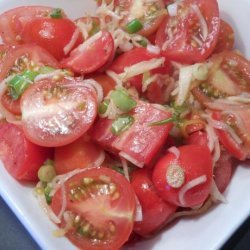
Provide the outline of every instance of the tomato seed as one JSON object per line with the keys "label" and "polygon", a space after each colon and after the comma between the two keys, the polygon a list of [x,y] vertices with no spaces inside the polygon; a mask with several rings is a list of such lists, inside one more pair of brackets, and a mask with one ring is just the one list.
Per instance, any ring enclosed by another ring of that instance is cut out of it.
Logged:
{"label": "tomato seed", "polygon": [[115,192],[112,196],[112,200],[116,200],[120,198],[120,196],[119,192]]}
{"label": "tomato seed", "polygon": [[82,182],[84,183],[82,184],[89,185],[92,183],[93,183],[94,179],[93,178],[89,178],[85,177],[86,178],[83,178]]}

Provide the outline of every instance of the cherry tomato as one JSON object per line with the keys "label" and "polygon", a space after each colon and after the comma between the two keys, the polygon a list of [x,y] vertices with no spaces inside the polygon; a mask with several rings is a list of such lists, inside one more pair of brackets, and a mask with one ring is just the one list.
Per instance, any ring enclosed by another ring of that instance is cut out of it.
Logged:
{"label": "cherry tomato", "polygon": [[230,181],[233,173],[233,165],[232,156],[228,153],[226,151],[222,151],[221,155],[214,168],[214,179],[218,189],[222,194],[226,189],[229,184]]}
{"label": "cherry tomato", "polygon": [[[81,173],[79,173],[70,178],[64,183],[66,198],[66,211],[69,211],[75,222],[65,235],[78,247],[81,249],[96,250],[100,249],[111,250],[119,249],[128,239],[133,229],[133,225],[135,206],[135,195],[129,182],[120,174],[110,169],[101,167],[97,168],[88,169]],[[52,204],[51,206],[56,215],[59,215],[62,205],[62,191],[60,188],[52,198]],[[64,227],[65,223],[64,218],[60,226]]]}
{"label": "cherry tomato", "polygon": [[240,55],[232,51],[224,51],[223,53],[216,54],[212,57],[210,61],[213,65],[209,73],[209,77],[206,82],[203,82],[197,87],[191,90],[193,94],[199,102],[206,106],[206,105],[214,100],[230,96],[240,95],[242,92],[246,92],[250,93],[250,84],[249,86],[250,78],[250,63],[247,59]]}
{"label": "cherry tomato", "polygon": [[0,80],[4,79],[5,77],[14,73],[16,73],[14,74],[20,73],[27,69],[33,70],[31,69],[34,68],[38,66],[44,66],[44,65],[53,67],[58,69],[59,65],[56,59],[52,56],[44,49],[36,45],[18,45],[14,47],[8,46],[4,47],[6,48],[1,52],[2,61],[0,64]]}
{"label": "cherry tomato", "polygon": [[241,140],[240,142],[235,140],[227,130],[223,129],[216,129],[217,133],[218,136],[221,143],[229,153],[237,159],[240,160],[245,160],[250,154],[250,142],[249,137],[250,131],[250,127],[248,124],[248,117],[250,113],[250,110],[241,110],[243,111],[237,110],[239,111],[233,111],[230,115],[230,111],[226,114],[222,114],[221,112],[214,112],[213,115],[213,119],[219,121],[226,126],[230,126],[230,127],[239,138]]}
{"label": "cherry tomato", "polygon": [[59,19],[51,18],[37,18],[31,20],[26,23],[22,32],[20,35],[24,43],[33,43],[38,45],[42,47],[52,54],[56,59],[60,60],[68,55],[70,52],[72,50],[82,43],[83,39],[79,29],[77,27],[70,19],[64,18],[57,18]]}
{"label": "cherry tomato", "polygon": [[70,78],[68,77],[58,81],[53,81],[50,79],[43,80],[29,87],[24,93],[21,98],[21,106],[23,127],[25,135],[33,142],[39,145],[53,147],[67,145],[83,135],[90,127],[93,123],[97,114],[97,97],[95,91],[86,85],[83,80]]}
{"label": "cherry tomato", "polygon": [[62,60],[61,63],[62,67],[68,68],[75,72],[80,74],[84,74],[91,73],[103,67],[107,63],[108,63],[113,59],[114,53],[114,43],[113,39],[111,35],[108,31],[100,31],[84,42],[71,52],[69,57]]}
{"label": "cherry tomato", "polygon": [[46,160],[52,157],[53,150],[49,148],[44,148],[36,145],[27,140],[22,129],[14,124],[4,123],[0,123],[0,158],[9,174],[13,176],[17,180],[34,182],[38,180],[37,172],[40,167],[44,162]]}
{"label": "cherry tomato", "polygon": [[197,145],[185,145],[177,148],[179,154],[176,154],[169,152],[162,158],[158,161],[153,171],[152,180],[160,196],[165,200],[172,204],[183,207],[192,207],[200,205],[205,201],[210,193],[213,173],[212,166],[212,157],[209,151],[208,147]]}
{"label": "cherry tomato", "polygon": [[77,140],[67,145],[55,148],[55,154],[54,159],[55,169],[57,174],[63,174],[71,171],[75,169],[87,168],[88,167],[94,164],[99,159],[103,158],[103,161],[105,156],[103,151],[99,146],[94,143],[88,135],[84,135]]}
{"label": "cherry tomato", "polygon": [[188,136],[186,140],[186,144],[192,144],[196,145],[207,146],[208,144],[208,142],[207,133],[202,131],[197,131],[193,133]]}
{"label": "cherry tomato", "polygon": [[188,63],[200,62],[206,59],[212,52],[216,45],[218,39],[220,23],[218,4],[216,0],[185,0],[177,3],[178,8],[176,16],[167,16],[157,31],[156,39],[156,43],[162,50],[167,59]]}
{"label": "cherry tomato", "polygon": [[177,206],[168,203],[163,201],[161,197],[160,198],[151,180],[149,171],[145,169],[140,169],[133,172],[131,178],[131,184],[142,208],[142,221],[134,222],[134,232],[142,236],[147,236],[151,235],[161,228],[165,224],[167,220],[176,210]]}
{"label": "cherry tomato", "polygon": [[216,46],[214,50],[215,53],[217,53],[221,52],[225,50],[232,50],[234,46],[235,39],[234,38],[234,31],[231,25],[225,21],[221,19],[220,24],[220,31],[218,40]]}
{"label": "cherry tomato", "polygon": [[[26,23],[36,18],[47,17],[49,17],[51,12],[53,11],[53,7],[41,6],[23,6],[25,7],[20,7],[14,8],[5,12],[0,15],[0,23],[1,37],[4,43],[7,44],[15,45],[19,44],[23,42],[20,35],[21,34]],[[62,10],[62,16],[65,17],[65,15]]]}

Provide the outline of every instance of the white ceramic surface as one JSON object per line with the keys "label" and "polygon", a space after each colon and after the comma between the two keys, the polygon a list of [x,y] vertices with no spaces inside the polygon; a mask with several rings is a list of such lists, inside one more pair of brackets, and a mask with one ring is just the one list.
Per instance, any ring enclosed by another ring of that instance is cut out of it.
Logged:
{"label": "white ceramic surface", "polygon": [[[194,218],[182,219],[172,225],[159,235],[149,240],[137,244],[129,249],[138,250],[161,250],[165,249],[178,250],[212,250],[219,249],[222,245],[233,233],[247,217],[250,213],[250,199],[249,195],[250,185],[250,167],[244,164],[238,167],[230,185],[225,195],[228,201],[226,204],[220,204],[216,206],[203,216]],[[6,172],[0,162],[0,195],[2,196],[42,249],[51,250],[59,249],[62,250],[72,250],[76,248],[65,238],[56,238],[51,234],[56,227],[49,220],[39,206],[33,194],[33,187],[20,184],[11,178]],[[236,45],[250,59],[250,35],[249,31],[250,11],[250,0],[219,0],[219,4],[221,9],[221,15],[232,24],[236,32],[236,37],[237,41]],[[16,6],[24,5],[47,5],[64,8],[70,17],[77,17],[87,12],[93,12],[94,4],[91,0],[28,0],[24,1],[16,0],[0,0],[0,12]]]}

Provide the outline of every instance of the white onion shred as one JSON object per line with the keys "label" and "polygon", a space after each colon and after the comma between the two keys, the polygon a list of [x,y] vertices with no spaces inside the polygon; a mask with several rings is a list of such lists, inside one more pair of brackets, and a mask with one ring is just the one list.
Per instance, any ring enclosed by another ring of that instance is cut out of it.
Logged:
{"label": "white onion shred", "polygon": [[72,50],[75,45],[80,33],[80,30],[77,28],[76,28],[72,36],[70,41],[69,42],[63,49],[64,54],[66,55]]}
{"label": "white onion shred", "polygon": [[113,71],[109,70],[107,70],[106,73],[108,76],[112,78],[115,82],[117,87],[122,87],[123,85],[122,80],[118,77],[120,76]]}
{"label": "white onion shred", "polygon": [[168,5],[167,8],[169,16],[173,16],[172,17],[177,15],[178,5],[176,1],[175,3]]}
{"label": "white onion shred", "polygon": [[142,207],[139,200],[137,196],[135,194],[136,207],[135,212],[134,221],[138,222],[143,221],[143,216]]}
{"label": "white onion shred", "polygon": [[124,172],[124,174],[127,180],[130,182],[129,172],[128,169],[128,165],[127,160],[122,157],[121,156],[121,161]]}
{"label": "white onion shred", "polygon": [[126,153],[122,151],[120,153],[119,151],[119,156],[124,158],[135,165],[140,168],[143,168],[144,163],[143,165],[143,163],[138,161],[130,156]]}
{"label": "white onion shred", "polygon": [[219,201],[225,203],[228,201],[226,199],[218,189],[218,188],[214,180],[212,180],[211,195],[212,200],[215,202]]}
{"label": "white onion shred", "polygon": [[157,46],[155,46],[150,44],[148,45],[147,46],[147,51],[150,53],[158,55],[160,54],[160,48]]}
{"label": "white onion shred", "polygon": [[203,176],[198,177],[187,183],[182,187],[179,193],[179,201],[181,205],[185,207],[186,202],[185,201],[185,196],[186,192],[195,187],[206,182],[207,180],[207,176],[205,175],[201,175]]}
{"label": "white onion shred", "polygon": [[61,194],[62,198],[62,203],[60,211],[58,215],[58,219],[59,217],[60,221],[65,211],[67,206],[67,202],[66,193],[64,182],[61,182],[60,189],[61,187],[62,196]]}
{"label": "white onion shred", "polygon": [[172,153],[176,156],[177,160],[180,156],[180,151],[177,147],[173,146],[169,148],[168,151]]}
{"label": "white onion shred", "polygon": [[199,8],[196,4],[192,4],[191,7],[194,12],[198,18],[200,23],[201,30],[203,41],[205,41],[208,35],[208,28],[207,23]]}
{"label": "white onion shred", "polygon": [[83,85],[88,86],[86,87],[92,86],[96,93],[97,93],[97,97],[98,103],[102,102],[104,96],[103,92],[103,88],[102,87],[98,82],[93,79],[87,79],[83,81]]}

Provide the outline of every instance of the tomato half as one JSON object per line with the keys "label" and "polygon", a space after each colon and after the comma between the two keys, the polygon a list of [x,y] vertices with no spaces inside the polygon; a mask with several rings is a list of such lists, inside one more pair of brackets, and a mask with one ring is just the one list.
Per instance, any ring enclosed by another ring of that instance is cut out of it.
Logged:
{"label": "tomato half", "polygon": [[107,63],[108,63],[113,59],[114,53],[114,43],[113,39],[111,35],[108,31],[100,31],[94,35],[76,48],[70,53],[69,57],[62,60],[61,63],[62,67],[68,68],[75,72],[80,74],[84,74],[91,73],[103,67]]}
{"label": "tomato half", "polygon": [[198,86],[191,90],[193,94],[199,102],[206,106],[206,105],[214,100],[223,98],[229,96],[235,96],[239,95],[243,92],[250,93],[250,63],[247,59],[240,55],[232,51],[223,51],[222,53],[216,54],[210,58],[209,62],[213,65],[210,70],[208,79],[204,82],[203,82]]}
{"label": "tomato half", "polygon": [[0,74],[0,81],[9,75],[20,73],[27,69],[31,70],[38,66],[50,66],[55,68],[59,67],[58,61],[44,49],[36,45],[19,45],[15,46],[6,46],[1,52]]}
{"label": "tomato half", "polygon": [[93,123],[97,114],[97,97],[95,91],[90,87],[85,84],[82,79],[65,78],[58,81],[54,81],[50,79],[43,80],[29,87],[24,93],[21,98],[22,123],[25,134],[31,141],[39,145],[53,147],[69,144],[84,134]]}
{"label": "tomato half", "polygon": [[1,100],[0,100],[2,105],[3,105],[4,108],[10,112],[15,115],[21,115],[20,103],[20,99],[15,100],[9,95],[8,91],[5,91],[3,95],[1,96]]}
{"label": "tomato half", "polygon": [[[66,211],[70,212],[74,222],[72,226],[65,235],[79,248],[91,250],[115,250],[120,248],[128,239],[132,231],[133,225],[135,206],[135,195],[129,182],[120,174],[110,169],[101,167],[86,170],[73,176],[64,183],[66,198]],[[56,215],[59,215],[62,205],[62,191],[60,188],[52,198],[52,208]],[[61,227],[64,227],[65,223],[64,218]]]}
{"label": "tomato half", "polygon": [[158,195],[156,190],[151,180],[149,171],[145,169],[140,169],[133,172],[131,178],[131,184],[136,194],[142,209],[142,221],[135,221],[133,231],[142,236],[147,236],[151,235],[160,229],[166,222],[169,217],[174,213],[177,208],[177,206],[168,203],[163,201],[161,197]]}
{"label": "tomato half", "polygon": [[54,161],[55,169],[57,174],[63,174],[79,168],[79,169],[88,167],[96,163],[99,159],[103,158],[103,161],[105,156],[103,151],[99,146],[94,143],[88,135],[83,136],[77,140],[67,145],[55,148],[55,152]]}
{"label": "tomato half", "polygon": [[226,50],[232,50],[234,46],[235,39],[234,38],[234,31],[231,25],[227,22],[221,19],[220,24],[220,30],[218,40],[216,46],[214,50],[214,53],[218,53],[223,51]]}
{"label": "tomato half", "polygon": [[[4,43],[7,44],[16,45],[22,43],[22,39],[21,39],[20,35],[23,30],[24,27],[27,22],[33,19],[43,17],[48,17],[53,9],[52,7],[42,6],[22,6],[24,7],[19,7],[11,9],[5,12],[0,15],[0,23],[1,37]],[[62,11],[62,15],[65,16],[65,15]]]}
{"label": "tomato half", "polygon": [[70,19],[64,18],[60,18],[56,19],[52,18],[37,18],[31,20],[26,23],[22,32],[20,35],[24,43],[33,43],[38,45],[42,47],[52,54],[57,60],[60,60],[68,55],[70,52],[72,50],[82,43],[83,40],[80,31],[74,23]]}
{"label": "tomato half", "polygon": [[193,207],[202,204],[207,198],[210,192],[211,188],[213,172],[212,156],[207,146],[193,145],[185,145],[176,149],[180,153],[176,154],[169,152],[162,158],[158,161],[153,171],[152,180],[160,196],[165,200],[172,204],[183,207]]}
{"label": "tomato half", "polygon": [[162,50],[167,59],[188,63],[201,62],[207,58],[212,52],[216,45],[219,33],[220,22],[218,4],[216,0],[185,0],[177,3],[178,8],[176,16],[167,16],[157,31],[156,39],[156,43]]}
{"label": "tomato half", "polygon": [[0,158],[3,162],[6,169],[15,179],[23,181],[29,181],[33,182],[38,181],[37,173],[40,167],[44,162],[46,160],[52,157],[53,153],[53,150],[49,148],[44,148],[36,145],[27,140],[22,129],[14,124],[4,123],[0,123]]}

